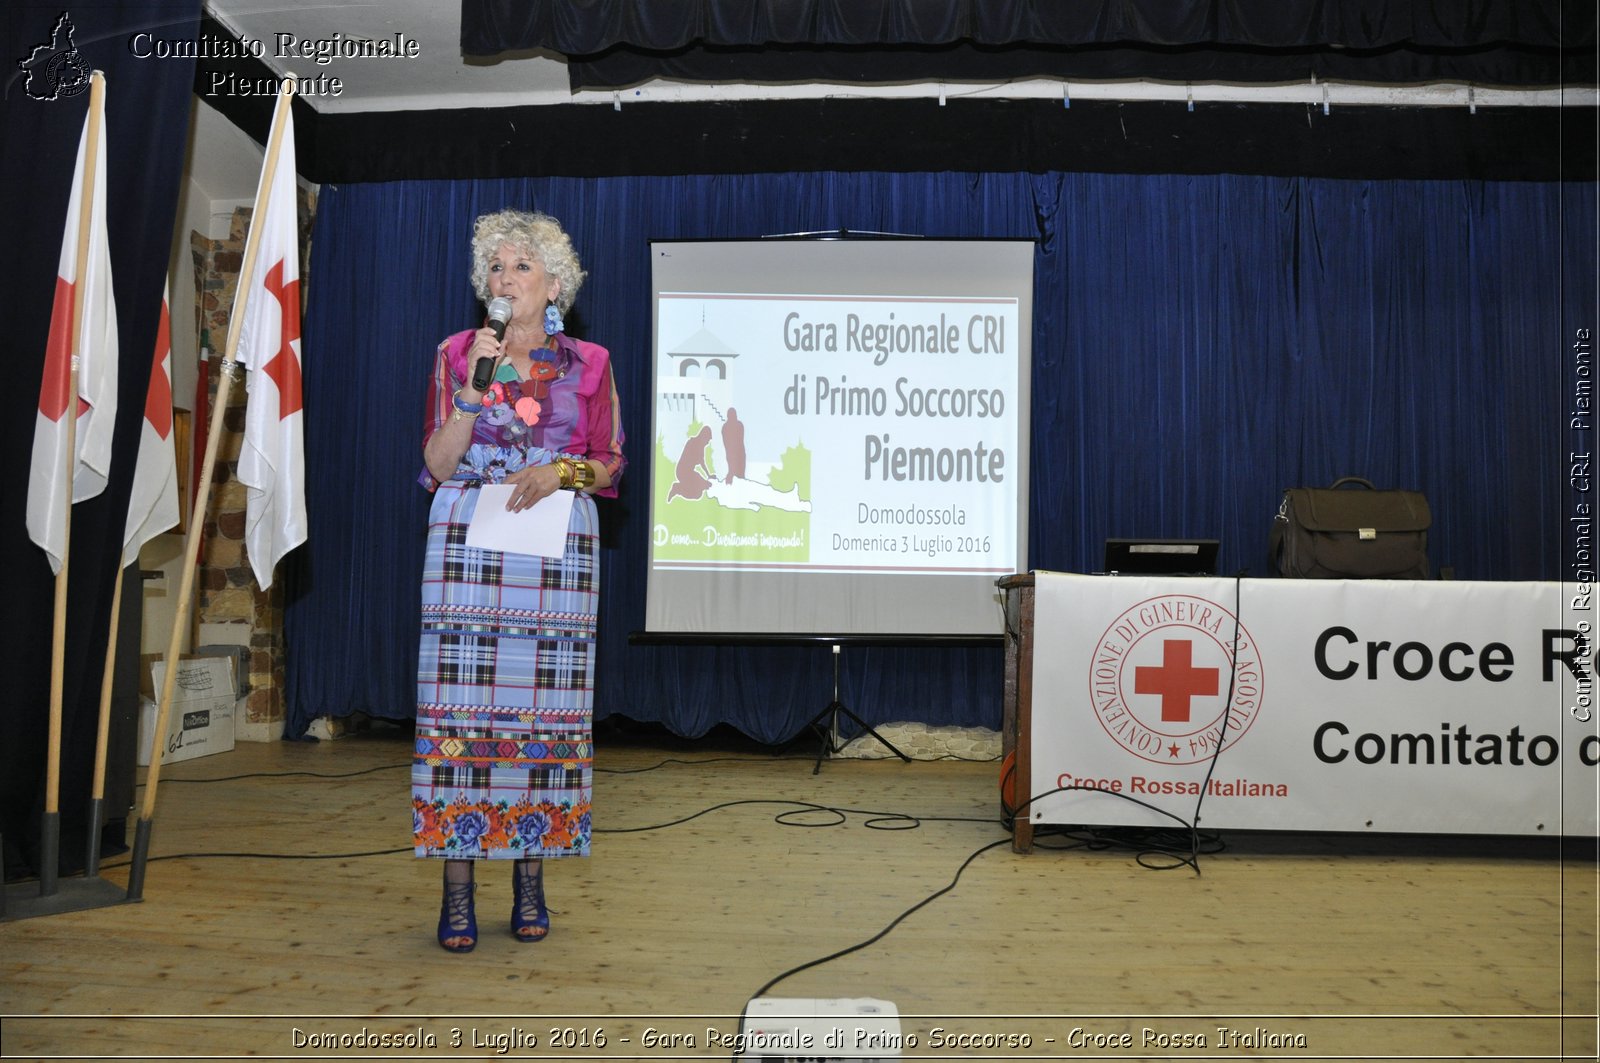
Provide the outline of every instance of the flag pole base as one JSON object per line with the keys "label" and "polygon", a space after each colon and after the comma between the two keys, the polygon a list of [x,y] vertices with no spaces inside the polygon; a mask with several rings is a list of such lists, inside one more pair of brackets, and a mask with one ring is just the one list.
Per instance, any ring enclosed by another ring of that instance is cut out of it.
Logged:
{"label": "flag pole base", "polygon": [[85,863],[85,878],[98,878],[99,872],[101,842],[100,835],[103,824],[103,798],[92,798],[89,803]]}
{"label": "flag pole base", "polygon": [[38,892],[41,897],[49,897],[57,892],[59,874],[60,812],[45,812],[42,817],[39,868]]}
{"label": "flag pole base", "polygon": [[33,882],[20,882],[4,887],[5,898],[3,911],[0,911],[0,922],[4,922],[92,909],[126,903],[128,899],[121,888],[103,878],[88,878],[70,877],[59,882],[57,888],[49,895],[39,894]]}
{"label": "flag pole base", "polygon": [[142,900],[146,862],[147,862],[152,825],[152,819],[142,817],[137,823],[126,895],[129,902]]}

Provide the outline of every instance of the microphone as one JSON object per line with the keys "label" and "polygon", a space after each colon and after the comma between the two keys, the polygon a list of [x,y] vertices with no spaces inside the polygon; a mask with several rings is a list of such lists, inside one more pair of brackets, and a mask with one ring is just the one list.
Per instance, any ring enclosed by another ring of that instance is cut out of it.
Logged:
{"label": "microphone", "polygon": [[[503,340],[507,324],[512,314],[512,305],[510,300],[504,297],[496,297],[488,304],[486,324],[494,333],[497,340]],[[472,386],[475,391],[483,392],[490,386],[498,359],[485,357],[478,360],[475,364],[472,379]]]}

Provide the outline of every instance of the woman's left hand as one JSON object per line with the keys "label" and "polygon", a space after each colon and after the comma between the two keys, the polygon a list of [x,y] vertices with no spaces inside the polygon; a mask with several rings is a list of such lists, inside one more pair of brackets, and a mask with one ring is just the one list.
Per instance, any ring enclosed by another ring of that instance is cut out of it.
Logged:
{"label": "woman's left hand", "polygon": [[525,468],[507,475],[504,482],[517,487],[507,503],[508,511],[517,512],[528,509],[540,500],[560,489],[560,475],[553,465],[539,465]]}

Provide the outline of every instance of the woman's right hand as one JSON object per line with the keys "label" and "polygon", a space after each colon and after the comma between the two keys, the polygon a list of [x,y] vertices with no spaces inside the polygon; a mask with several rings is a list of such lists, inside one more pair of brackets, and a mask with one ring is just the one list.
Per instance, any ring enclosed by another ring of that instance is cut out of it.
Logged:
{"label": "woman's right hand", "polygon": [[[477,331],[467,353],[467,380],[461,391],[462,397],[468,401],[475,401],[483,396],[481,391],[473,387],[472,382],[475,377],[478,363],[483,359],[498,360],[503,354],[503,345],[491,328],[484,326]],[[494,380],[492,371],[489,380]]]}

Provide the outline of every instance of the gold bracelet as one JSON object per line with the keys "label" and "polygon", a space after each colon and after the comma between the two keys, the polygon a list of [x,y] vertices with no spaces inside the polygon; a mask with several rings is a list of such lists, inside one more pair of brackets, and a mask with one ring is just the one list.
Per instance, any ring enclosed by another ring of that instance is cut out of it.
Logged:
{"label": "gold bracelet", "polygon": [[564,488],[572,488],[583,489],[596,483],[596,475],[592,466],[586,461],[581,462],[562,456],[551,463],[557,468],[559,487]]}

